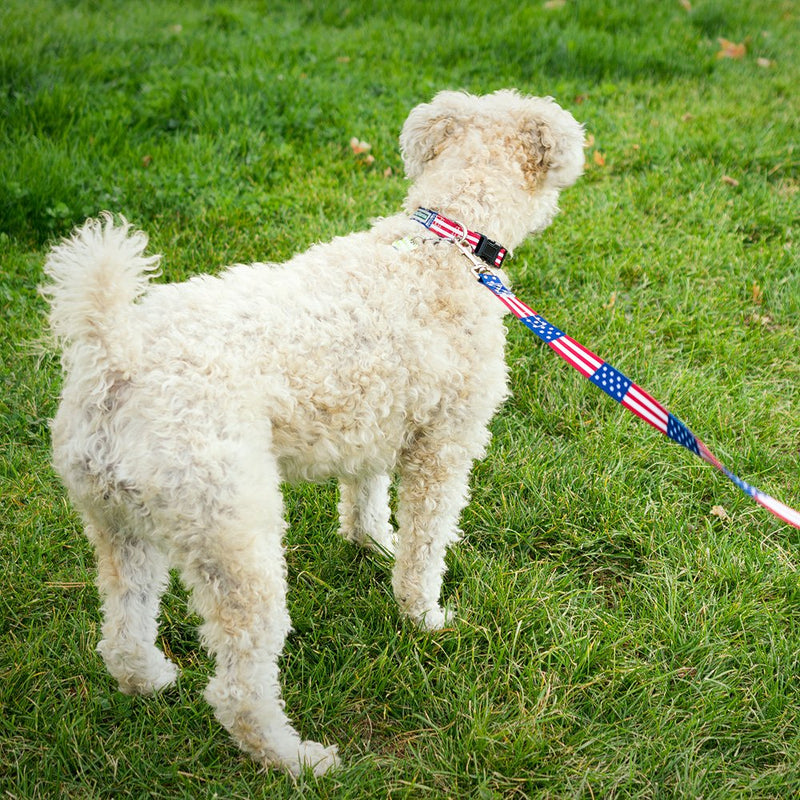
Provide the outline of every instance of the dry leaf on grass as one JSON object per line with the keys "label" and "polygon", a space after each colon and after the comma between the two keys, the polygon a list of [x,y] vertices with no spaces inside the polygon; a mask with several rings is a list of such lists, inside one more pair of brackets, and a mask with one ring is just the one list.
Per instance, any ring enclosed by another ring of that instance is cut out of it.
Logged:
{"label": "dry leaf on grass", "polygon": [[727,184],[733,187],[739,187],[739,181],[732,177],[727,175],[723,175],[721,179],[722,182]]}
{"label": "dry leaf on grass", "polygon": [[714,505],[711,510],[711,515],[715,516],[724,521],[727,521],[731,519],[730,516],[724,507],[720,505]]}
{"label": "dry leaf on grass", "polygon": [[351,139],[349,143],[353,153],[357,155],[369,152],[371,148],[370,144],[364,141],[359,140],[358,138],[354,136]]}
{"label": "dry leaf on grass", "polygon": [[721,48],[715,56],[719,59],[728,58],[737,60],[745,57],[747,50],[745,43],[736,43],[721,37],[717,38]]}
{"label": "dry leaf on grass", "polygon": [[604,154],[600,151],[594,151],[593,156],[594,163],[602,167],[606,165],[606,159]]}

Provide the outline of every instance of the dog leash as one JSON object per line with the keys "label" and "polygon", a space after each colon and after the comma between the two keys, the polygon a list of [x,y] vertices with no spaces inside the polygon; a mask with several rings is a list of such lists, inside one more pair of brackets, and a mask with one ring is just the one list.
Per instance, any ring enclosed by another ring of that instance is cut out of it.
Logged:
{"label": "dog leash", "polygon": [[[472,272],[480,283],[491,291],[515,317],[569,364],[613,399],[673,441],[682,446],[722,472],[743,492],[784,522],[800,529],[800,513],[741,479],[721,463],[701,440],[681,421],[628,377],[550,323],[518,298],[492,269],[501,265],[507,253],[505,248],[428,209],[419,209],[412,218],[441,237],[453,242],[472,263]],[[489,243],[477,251],[483,240]]]}

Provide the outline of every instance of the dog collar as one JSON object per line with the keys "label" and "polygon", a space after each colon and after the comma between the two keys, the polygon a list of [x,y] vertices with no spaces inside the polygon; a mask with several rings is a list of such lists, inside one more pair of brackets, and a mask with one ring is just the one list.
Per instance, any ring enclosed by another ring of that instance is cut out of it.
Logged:
{"label": "dog collar", "polygon": [[500,268],[507,254],[507,249],[482,234],[468,230],[462,223],[455,222],[434,211],[419,207],[412,216],[412,219],[440,237],[468,247],[470,252],[492,267]]}

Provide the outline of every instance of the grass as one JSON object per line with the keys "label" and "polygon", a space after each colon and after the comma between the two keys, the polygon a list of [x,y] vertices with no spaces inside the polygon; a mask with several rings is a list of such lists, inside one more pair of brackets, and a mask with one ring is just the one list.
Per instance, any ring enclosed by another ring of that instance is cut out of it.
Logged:
{"label": "grass", "polygon": [[[787,0],[659,2],[351,2],[194,3],[7,0],[0,11],[0,470],[2,484],[0,630],[0,786],[3,798],[391,797],[426,798],[780,798],[800,795],[800,589],[797,578],[799,535],[744,498],[725,479],[615,406],[518,327],[510,328],[508,352],[514,395],[494,422],[492,450],[474,472],[472,501],[463,518],[464,542],[451,553],[444,600],[458,608],[459,622],[446,632],[426,636],[397,619],[385,561],[356,552],[335,537],[335,490],[331,485],[288,489],[292,634],[282,663],[287,705],[302,734],[340,744],[345,767],[318,782],[261,772],[233,747],[200,697],[210,671],[177,582],[165,598],[161,643],[183,668],[179,687],[157,698],[133,699],[118,694],[95,652],[99,620],[91,553],[48,462],[48,423],[59,391],[57,357],[40,353],[43,307],[36,290],[47,245],[86,216],[110,207],[146,229],[171,281],[233,261],[281,259],[313,242],[349,231],[397,208],[405,190],[396,137],[408,109],[445,87],[485,92],[504,86],[554,96],[588,126],[587,174],[562,200],[563,213],[543,236],[519,249],[511,268],[519,294],[551,320],[632,376],[688,423],[735,472],[795,507],[800,505],[800,282],[798,263],[798,7]],[[717,59],[721,37],[747,46],[743,59]],[[372,143],[373,165],[352,155],[351,135]]]}

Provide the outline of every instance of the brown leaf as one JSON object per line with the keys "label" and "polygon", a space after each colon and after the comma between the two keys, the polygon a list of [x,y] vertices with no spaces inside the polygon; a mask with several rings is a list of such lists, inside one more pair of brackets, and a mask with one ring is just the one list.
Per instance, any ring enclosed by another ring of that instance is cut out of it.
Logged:
{"label": "brown leaf", "polygon": [[688,0],[679,0],[680,4],[688,14],[692,11],[692,6],[690,1]]}
{"label": "brown leaf", "polygon": [[720,505],[714,505],[711,510],[711,515],[715,516],[724,521],[730,520],[730,516],[724,507]]}
{"label": "brown leaf", "polygon": [[754,313],[745,318],[746,324],[759,326],[771,332],[776,332],[779,328],[779,326],[775,324],[772,318],[768,315],[763,315],[756,313]]}
{"label": "brown leaf", "polygon": [[596,150],[593,154],[593,159],[596,164],[601,167],[605,166],[606,162],[605,155],[600,151]]}
{"label": "brown leaf", "polygon": [[739,181],[732,177],[727,175],[722,175],[721,181],[733,187],[739,187]]}
{"label": "brown leaf", "polygon": [[721,37],[717,38],[721,48],[716,55],[717,59],[728,58],[737,60],[745,57],[747,50],[745,43],[736,43]]}
{"label": "brown leaf", "polygon": [[369,152],[371,148],[370,144],[364,141],[360,141],[357,137],[353,136],[349,143],[353,153],[357,155]]}
{"label": "brown leaf", "polygon": [[761,305],[763,302],[763,291],[759,285],[756,281],[754,281],[751,288],[752,300],[754,304]]}

